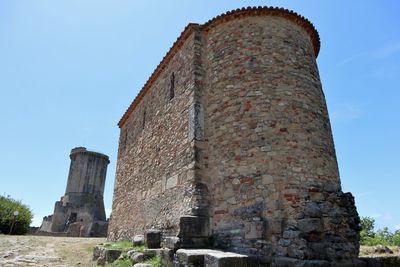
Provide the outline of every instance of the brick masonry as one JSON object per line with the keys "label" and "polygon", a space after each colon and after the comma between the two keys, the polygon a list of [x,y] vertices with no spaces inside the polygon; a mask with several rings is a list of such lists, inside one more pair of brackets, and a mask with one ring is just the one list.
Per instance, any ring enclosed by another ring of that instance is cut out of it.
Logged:
{"label": "brick masonry", "polygon": [[[152,228],[161,230],[164,236],[178,235],[183,245],[204,244],[197,239],[212,236],[213,246],[236,252],[259,256],[260,262],[280,264],[285,261],[315,259],[340,262],[356,257],[358,253],[359,219],[351,194],[342,192],[329,118],[316,63],[319,46],[319,35],[309,21],[289,10],[270,8],[249,8],[229,12],[213,19],[203,25],[189,24],[150,78],[119,123],[121,130],[112,215],[109,230],[109,239],[130,238]],[[195,220],[203,235],[197,236],[186,229],[184,223]]]}

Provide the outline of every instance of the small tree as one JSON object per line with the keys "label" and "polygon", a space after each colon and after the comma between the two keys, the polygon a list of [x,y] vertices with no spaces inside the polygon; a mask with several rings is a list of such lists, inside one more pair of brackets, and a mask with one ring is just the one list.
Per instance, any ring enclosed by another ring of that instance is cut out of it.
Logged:
{"label": "small tree", "polygon": [[394,233],[392,237],[392,241],[393,245],[398,246],[400,246],[400,228],[398,231],[397,229]]}
{"label": "small tree", "polygon": [[[0,232],[4,234],[8,234],[14,221],[13,229],[12,230],[12,234],[24,234],[27,232],[32,221],[33,216],[32,212],[27,205],[23,204],[19,201],[13,199],[9,196],[5,197],[6,196],[0,196]],[[14,211],[18,211],[18,216],[14,216]]]}
{"label": "small tree", "polygon": [[361,217],[361,230],[360,235],[361,241],[365,240],[368,238],[373,238],[375,235],[374,229],[375,219],[374,219],[370,217]]}

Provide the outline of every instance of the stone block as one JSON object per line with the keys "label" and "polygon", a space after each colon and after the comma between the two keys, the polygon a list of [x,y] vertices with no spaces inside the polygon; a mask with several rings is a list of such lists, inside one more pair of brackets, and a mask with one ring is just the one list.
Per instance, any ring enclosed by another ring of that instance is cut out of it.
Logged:
{"label": "stone block", "polygon": [[195,238],[195,237],[193,238],[180,238],[180,243],[179,241],[180,248],[205,248],[210,246],[210,241],[208,237],[201,237]]}
{"label": "stone block", "polygon": [[173,249],[178,249],[180,246],[180,241],[178,237],[174,236],[167,236],[162,243],[162,246],[166,248]]}
{"label": "stone block", "polygon": [[146,232],[145,237],[145,242],[148,248],[160,248],[161,240],[161,232],[156,230],[150,230]]}
{"label": "stone block", "polygon": [[140,263],[144,261],[145,259],[145,257],[143,253],[139,252],[134,252],[134,253],[130,255],[130,259],[131,259],[133,263]]}
{"label": "stone block", "polygon": [[245,239],[262,239],[264,235],[265,223],[262,221],[252,221],[250,222],[245,222]]}
{"label": "stone block", "polygon": [[178,249],[176,253],[176,257],[178,261],[181,265],[179,266],[191,266],[195,267],[200,266],[204,266],[204,255],[207,253],[211,252],[213,250],[203,249]]}
{"label": "stone block", "polygon": [[180,228],[179,232],[178,237],[189,238],[204,237],[208,237],[209,235],[209,219],[208,217],[196,216],[184,216],[180,218]]}
{"label": "stone block", "polygon": [[93,260],[97,260],[100,257],[104,257],[104,252],[105,248],[102,246],[95,246],[93,249]]}
{"label": "stone block", "polygon": [[291,239],[299,237],[300,233],[300,231],[294,230],[285,230],[283,233],[283,238],[287,239]]}
{"label": "stone block", "polygon": [[306,203],[304,211],[305,217],[316,218],[318,218],[322,216],[322,212],[321,209],[317,203],[313,202],[309,202],[307,203]]}
{"label": "stone block", "polygon": [[135,246],[139,246],[144,244],[144,235],[135,235],[132,240],[133,245]]}
{"label": "stone block", "polygon": [[215,252],[208,253],[205,255],[204,260],[204,266],[207,267],[254,267],[259,266],[257,259],[255,258],[240,254],[228,252],[224,252],[214,251]]}
{"label": "stone block", "polygon": [[323,231],[323,225],[320,219],[312,218],[306,218],[298,221],[298,227],[301,232],[306,233],[315,232],[319,232]]}
{"label": "stone block", "polygon": [[108,262],[112,262],[119,258],[120,254],[121,256],[122,250],[110,249],[106,249],[104,252],[105,260]]}
{"label": "stone block", "polygon": [[174,175],[174,176],[169,177],[164,180],[166,180],[165,183],[165,189],[169,189],[175,187],[177,185],[178,181],[178,175]]}
{"label": "stone block", "polygon": [[203,267],[254,267],[258,266],[258,262],[256,258],[250,257],[249,256],[235,253],[219,251],[220,250],[202,249],[179,249],[176,253],[177,259],[180,265],[178,266]]}
{"label": "stone block", "polygon": [[296,259],[287,257],[275,257],[273,261],[273,266],[280,267],[293,267],[297,265],[300,261]]}
{"label": "stone block", "polygon": [[302,267],[331,267],[335,266],[327,261],[323,260],[306,260],[304,261],[303,261],[299,264],[295,266]]}

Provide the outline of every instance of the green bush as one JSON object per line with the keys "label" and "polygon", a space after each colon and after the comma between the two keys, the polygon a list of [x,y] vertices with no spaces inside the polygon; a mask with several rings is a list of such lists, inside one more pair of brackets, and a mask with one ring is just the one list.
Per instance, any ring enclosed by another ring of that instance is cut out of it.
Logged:
{"label": "green bush", "polygon": [[380,245],[391,246],[400,246],[400,230],[398,230],[393,233],[386,227],[380,229],[375,232],[374,229],[375,220],[370,217],[361,217],[361,222],[360,243],[361,245],[372,246]]}
{"label": "green bush", "polygon": [[400,230],[396,230],[398,231],[395,231],[393,235],[392,240],[393,245],[398,246],[400,246]]}
{"label": "green bush", "polygon": [[20,213],[16,216],[12,232],[12,234],[20,234],[18,235],[24,234],[27,232],[32,221],[33,216],[32,212],[27,205],[23,204],[19,201],[13,199],[9,196],[5,197],[6,196],[0,196],[0,232],[7,235],[10,231],[11,226],[14,220],[14,212],[17,211]]}

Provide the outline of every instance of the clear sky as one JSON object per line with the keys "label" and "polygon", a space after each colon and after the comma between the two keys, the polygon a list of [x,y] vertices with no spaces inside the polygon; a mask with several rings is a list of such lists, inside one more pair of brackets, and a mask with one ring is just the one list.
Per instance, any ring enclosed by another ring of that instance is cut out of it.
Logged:
{"label": "clear sky", "polygon": [[39,226],[43,216],[52,214],[55,202],[64,194],[70,161],[68,156],[71,148],[81,145],[110,156],[105,193],[105,205],[108,213],[111,209],[119,132],[117,122],[157,65],[184,28],[190,22],[202,23],[219,14],[239,7],[264,5],[284,7],[296,11],[310,20],[319,32],[322,45],[318,59],[319,69],[331,119],[343,189],[354,193],[359,215],[375,217],[378,227],[400,228],[400,210],[399,206],[400,128],[399,110],[400,96],[400,1],[388,1],[322,1],[318,0],[288,1],[254,1],[210,0],[194,1],[74,0],[44,1],[0,0],[0,194],[9,195],[28,204],[35,214],[33,225]]}

